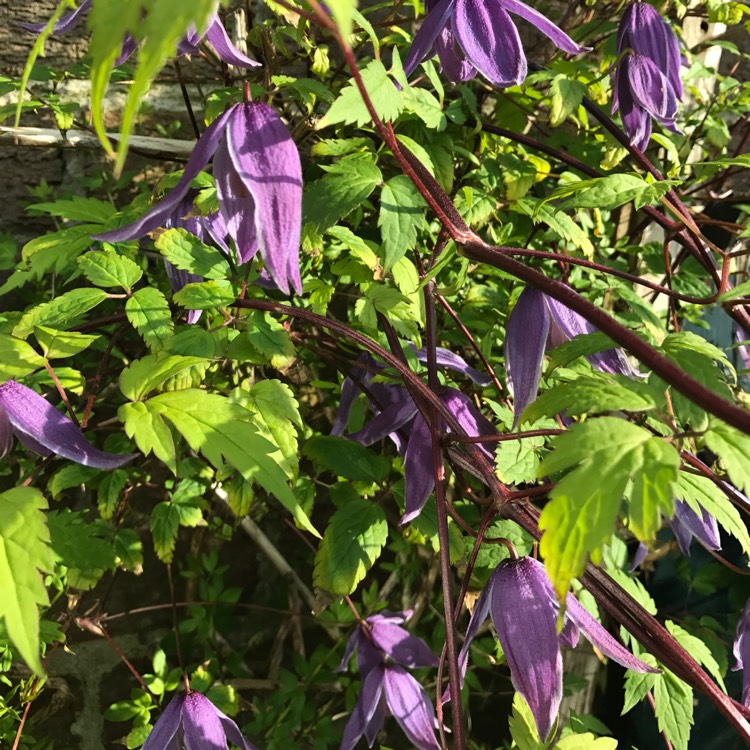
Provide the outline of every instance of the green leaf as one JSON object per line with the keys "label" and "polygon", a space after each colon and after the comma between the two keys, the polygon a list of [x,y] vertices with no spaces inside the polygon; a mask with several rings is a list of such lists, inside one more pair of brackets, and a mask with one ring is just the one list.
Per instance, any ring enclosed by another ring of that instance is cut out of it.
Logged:
{"label": "green leaf", "polygon": [[194,366],[205,364],[206,360],[200,357],[190,357],[174,355],[168,356],[150,354],[134,361],[120,372],[119,385],[123,394],[132,401],[139,401],[151,391],[157,388],[170,378],[175,376]]}
{"label": "green leaf", "polygon": [[744,493],[750,493],[750,437],[715,417],[711,417],[709,421],[709,428],[704,437],[707,447],[718,456],[721,462],[726,469],[733,484]]}
{"label": "green leaf", "polygon": [[384,481],[390,471],[391,463],[388,458],[377,454],[357,442],[336,436],[320,436],[314,437],[307,441],[303,449],[303,454],[314,461],[322,467],[341,477],[356,481],[362,481],[380,483]]}
{"label": "green leaf", "polygon": [[509,726],[512,738],[519,750],[545,750],[546,744],[540,740],[539,735],[533,715],[525,700],[520,694],[516,692],[513,698],[512,714],[509,720]]}
{"label": "green leaf", "polygon": [[418,228],[424,226],[426,203],[409,178],[404,175],[397,175],[384,184],[381,194],[380,211],[378,221],[383,241],[386,272],[390,270],[405,253],[416,246]]}
{"label": "green leaf", "polygon": [[597,738],[594,734],[586,732],[581,734],[569,734],[559,740],[554,746],[553,750],[616,750],[618,746],[618,740],[607,737],[601,737]]}
{"label": "green leaf", "polygon": [[107,288],[120,287],[129,293],[132,288],[142,277],[143,272],[139,266],[127,257],[119,255],[113,251],[91,251],[77,259],[78,266],[83,274],[93,285]]}
{"label": "green leaf", "polygon": [[[361,73],[362,82],[370,98],[377,115],[385,122],[395,120],[404,108],[404,98],[389,76],[383,64],[378,60],[372,60]],[[353,78],[342,91],[318,124],[316,129],[322,129],[338,123],[356,124],[361,127],[371,123],[371,117]]]}
{"label": "green leaf", "polygon": [[573,113],[577,110],[587,92],[587,87],[579,81],[570,79],[563,74],[555,76],[550,85],[550,117],[549,122],[552,127],[558,127]]}
{"label": "green leaf", "polygon": [[537,449],[544,445],[544,438],[539,436],[514,440],[505,440],[497,444],[495,456],[495,465],[498,478],[505,484],[517,484],[535,481],[538,475],[540,460]]}
{"label": "green leaf", "polygon": [[337,510],[331,518],[315,557],[315,565],[313,579],[316,586],[332,593],[343,596],[352,593],[378,558],[387,539],[388,527],[384,512],[379,506],[360,498],[356,498]]}
{"label": "green leaf", "polygon": [[[235,339],[238,345],[245,341],[261,359],[277,369],[283,369],[289,367],[296,358],[296,350],[288,332],[277,320],[267,313],[259,311],[254,311],[247,317],[248,330]],[[233,347],[229,349],[229,356],[232,356]]]}
{"label": "green leaf", "polygon": [[[630,670],[626,670],[624,686],[624,696],[623,707],[621,715],[625,714],[644,699],[650,691],[652,691],[659,675],[652,673],[641,673]],[[645,654],[638,657],[652,666],[656,666],[655,661],[650,654]]]}
{"label": "green leaf", "polygon": [[4,619],[6,628],[11,641],[30,668],[40,677],[43,673],[39,652],[39,619],[38,606],[48,606],[48,597],[40,572],[52,572],[54,563],[49,543],[49,533],[44,512],[48,503],[39,491],[30,487],[17,487],[0,494],[0,591],[0,614]]}
{"label": "green leaf", "polygon": [[59,359],[74,356],[87,348],[101,337],[97,335],[88,335],[75,332],[63,332],[44,326],[34,326],[34,334],[45,355],[49,359]]}
{"label": "green leaf", "polygon": [[13,330],[13,335],[24,339],[33,332],[35,326],[43,325],[58,329],[63,329],[74,324],[80,316],[102,302],[107,296],[103,289],[79,288],[68,292],[47,303],[43,303],[32,308],[23,315]]}
{"label": "green leaf", "polygon": [[164,347],[173,334],[174,326],[167,300],[160,291],[152,287],[145,287],[137,291],[127,301],[125,307],[128,319],[133,326],[140,334],[151,351],[156,352]]}
{"label": "green leaf", "polygon": [[220,308],[230,306],[237,298],[237,291],[230,280],[211,280],[204,282],[195,282],[187,284],[172,296],[174,301],[187,309],[194,310],[200,310]]}
{"label": "green leaf", "polygon": [[143,454],[147,455],[152,452],[175,474],[177,473],[176,451],[171,431],[159,412],[151,409],[148,405],[141,402],[123,404],[118,411],[118,417],[124,425],[126,433],[129,437],[135,440],[136,444]]}
{"label": "green leaf", "polygon": [[112,202],[91,197],[73,196],[72,198],[55,200],[54,202],[46,202],[33,204],[28,207],[30,212],[39,212],[65,219],[69,221],[92,222],[103,224],[113,217],[117,210]]}
{"label": "green leaf", "polygon": [[675,750],[688,750],[688,743],[693,722],[693,690],[670,671],[664,668],[663,673],[656,676],[653,692],[655,704],[655,711],[659,730],[663,731],[672,744]]}
{"label": "green leaf", "polygon": [[354,15],[358,4],[355,0],[334,0],[325,3],[330,11],[333,18],[337,25],[344,40],[347,40],[351,33]]}
{"label": "green leaf", "polygon": [[225,279],[229,276],[231,270],[229,264],[220,251],[203,243],[195,236],[182,228],[174,228],[165,231],[159,235],[155,242],[156,247],[166,259],[179,269],[210,279],[218,280]]}
{"label": "green leaf", "polygon": [[0,332],[0,378],[4,380],[18,378],[46,365],[44,360],[26,341]]}
{"label": "green leaf", "polygon": [[98,509],[100,514],[103,519],[108,520],[113,517],[120,501],[120,495],[127,484],[129,480],[128,473],[122,469],[118,469],[105,475],[100,484],[98,490]]}
{"label": "green leaf", "polygon": [[171,563],[173,559],[173,553],[180,526],[192,528],[205,523],[201,509],[197,504],[189,503],[169,502],[165,501],[158,504],[152,512],[150,522],[155,551],[162,562]]}
{"label": "green leaf", "polygon": [[[613,533],[622,499],[632,477],[634,483],[630,496],[630,509],[643,539],[649,540],[660,525],[659,509],[668,505],[671,514],[672,488],[676,480],[679,455],[674,448],[642,428],[623,420],[612,417],[600,418],[573,425],[568,432],[553,440],[554,451],[541,463],[540,474],[544,476],[573,468],[557,484],[550,494],[551,500],[542,511],[539,524],[544,533],[541,542],[541,550],[547,570],[560,598],[564,597],[572,579],[582,575],[589,555],[597,557],[602,546]],[[653,483],[645,477],[654,477]]]}
{"label": "green leaf", "polygon": [[327,174],[322,178],[307,185],[304,192],[303,207],[305,220],[313,223],[320,232],[325,231],[363,203],[382,180],[382,174],[370,155],[356,155],[344,158],[326,168]]}
{"label": "green leaf", "polygon": [[533,224],[542,223],[548,226],[550,230],[566,241],[571,243],[578,248],[590,259],[594,256],[595,249],[587,233],[567,214],[541,201],[535,201],[527,197],[513,203],[511,207],[526,216],[532,217]]}
{"label": "green leaf", "polygon": [[52,498],[59,499],[61,495],[65,490],[73,488],[79,488],[100,475],[100,470],[94,468],[71,462],[64,465],[51,476],[47,483],[47,489]]}
{"label": "green leaf", "polygon": [[696,659],[714,678],[723,691],[726,692],[726,687],[724,683],[720,667],[709,648],[701,639],[685,630],[674,622],[667,620],[665,624],[667,629],[692,657]]}

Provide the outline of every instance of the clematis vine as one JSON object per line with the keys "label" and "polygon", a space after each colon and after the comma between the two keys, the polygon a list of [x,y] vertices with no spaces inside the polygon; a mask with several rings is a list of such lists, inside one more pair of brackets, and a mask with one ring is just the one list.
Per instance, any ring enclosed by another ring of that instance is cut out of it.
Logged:
{"label": "clematis vine", "polygon": [[188,750],[226,750],[228,741],[241,750],[257,750],[256,746],[243,736],[236,723],[222,712],[206,697],[196,691],[189,691],[174,697],[162,714],[143,745],[143,750],[179,750],[184,747]]}
{"label": "clematis vine", "polygon": [[56,455],[84,465],[106,470],[120,467],[135,457],[135,454],[111,454],[100,450],[90,443],[76,424],[33,390],[13,380],[8,380],[0,386],[0,457],[6,456],[11,450],[14,436],[27,448],[43,456]]}
{"label": "clematis vine", "polygon": [[371,616],[362,621],[348,640],[344,656],[336,671],[343,672],[356,648],[358,668],[363,680],[360,696],[345,729],[340,750],[352,750],[363,735],[366,739],[371,748],[389,713],[395,718],[412,744],[420,750],[435,750],[440,747],[435,738],[434,729],[436,722],[434,708],[425,690],[405,668],[436,667],[439,661],[423,640],[411,634],[401,626],[413,613],[409,611],[395,613],[385,612]]}
{"label": "clematis vine", "polygon": [[[434,488],[434,471],[430,428],[405,386],[369,382],[383,368],[367,355],[359,358],[362,366],[355,369],[354,375],[360,383],[350,379],[344,381],[339,410],[332,434],[343,434],[358,388],[364,387],[376,415],[363,428],[346,436],[368,446],[388,436],[394,441],[398,450],[404,454],[405,496],[405,512],[400,522],[405,525],[418,516]],[[444,387],[437,393],[440,399],[468,436],[495,434],[496,430],[489,421],[480,414],[468,396],[454,388]],[[475,380],[485,383],[485,376],[469,367],[463,359],[447,350],[438,349],[437,364],[465,373]],[[493,453],[480,444],[481,449],[491,461]],[[426,350],[415,351],[418,358],[426,359]]]}
{"label": "clematis vine", "polygon": [[737,626],[735,639],[733,645],[733,654],[735,658],[735,664],[732,668],[732,671],[742,670],[743,674],[742,704],[750,709],[750,600],[747,601],[739,620]]}
{"label": "clematis vine", "polygon": [[623,15],[618,31],[617,50],[619,61],[613,77],[614,95],[612,113],[620,111],[623,127],[631,143],[643,151],[647,147],[652,129],[652,119],[656,120],[669,130],[676,133],[680,132],[675,123],[678,104],[683,92],[679,71],[682,59],[677,38],[668,23],[664,21],[653,6],[645,2],[636,2],[628,7]]}
{"label": "clematis vine", "polygon": [[540,737],[544,740],[551,731],[561,703],[563,670],[562,666],[561,643],[572,648],[578,643],[579,631],[601,652],[628,669],[642,673],[659,671],[638,659],[613,638],[577,600],[571,593],[567,595],[563,630],[558,634],[556,625],[560,605],[543,564],[529,556],[502,561],[493,572],[476,604],[468,625],[464,644],[459,655],[459,665],[463,674],[466,669],[470,646],[484,620],[490,615],[509,667],[514,688],[523,696],[532,712]]}
{"label": "clematis vine", "polygon": [[[597,332],[596,327],[558,301],[531,287],[526,287],[519,297],[507,323],[505,347],[508,387],[514,399],[515,428],[525,408],[536,398],[541,377],[544,352],[559,345],[579,335]],[[603,352],[586,356],[591,365],[602,372],[632,375],[633,371],[620,349],[610,349]]]}
{"label": "clematis vine", "polygon": [[120,242],[140,237],[173,220],[174,213],[189,191],[191,182],[214,155],[214,175],[219,202],[219,211],[229,236],[234,240],[241,264],[247,262],[259,252],[271,277],[281,291],[288,295],[291,287],[299,294],[302,290],[299,266],[299,248],[301,229],[302,176],[299,153],[286,127],[273,109],[259,101],[234,104],[208,127],[197,142],[178,184],[157,204],[136,222],[122,228],[97,235],[95,239],[111,242]]}
{"label": "clematis vine", "polygon": [[[233,45],[216,11],[211,14],[204,31],[200,32],[193,26],[178,45],[178,55],[183,56],[198,54],[198,45],[204,40],[210,43],[220,59],[226,64],[244,68],[260,66],[260,63],[247,57]],[[91,8],[92,0],[84,0],[78,8],[62,17],[53,27],[52,34],[56,36],[70,32],[77,26]],[[125,62],[134,52],[138,43],[129,33],[123,39],[121,52],[115,64],[119,65]],[[41,33],[46,27],[46,23],[20,23],[22,28],[33,33]]]}
{"label": "clematis vine", "polygon": [[509,13],[518,16],[534,26],[560,49],[570,54],[577,54],[588,49],[579,45],[541,13],[519,0],[427,0],[427,14],[404,61],[404,72],[408,77],[422,61],[437,53],[444,74],[454,83],[471,79],[478,72],[493,85],[502,88],[521,84],[527,75],[527,62],[516,26]]}

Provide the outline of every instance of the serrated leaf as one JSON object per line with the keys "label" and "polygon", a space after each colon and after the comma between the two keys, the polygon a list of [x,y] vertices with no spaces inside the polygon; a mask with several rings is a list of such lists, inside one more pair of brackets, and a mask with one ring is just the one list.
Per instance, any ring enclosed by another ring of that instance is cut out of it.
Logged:
{"label": "serrated leaf", "polygon": [[197,365],[205,364],[206,360],[200,357],[191,357],[174,355],[168,356],[150,354],[132,362],[120,372],[119,383],[120,389],[125,396],[132,401],[139,401],[151,391],[159,387],[169,379]]}
{"label": "serrated leaf", "polygon": [[597,738],[594,734],[586,732],[579,734],[569,734],[559,740],[554,746],[554,750],[616,750],[618,746],[617,740],[607,737],[601,737]]}
{"label": "serrated leaf", "polygon": [[303,449],[303,454],[338,476],[353,480],[379,483],[384,481],[390,470],[391,463],[387,458],[378,454],[356,442],[348,439],[336,436],[315,436],[306,442]]}
{"label": "serrated leaf", "polygon": [[[557,484],[550,494],[551,499],[541,513],[539,524],[542,531],[541,550],[547,570],[560,599],[564,597],[572,580],[582,574],[589,556],[596,556],[614,531],[620,505],[631,478],[635,481],[629,497],[631,514],[636,516],[639,530],[644,540],[648,540],[660,525],[659,509],[673,499],[672,489],[676,479],[679,456],[677,450],[641,427],[613,417],[602,417],[573,425],[568,432],[554,439],[552,452],[542,463],[539,474],[544,476],[573,468]],[[658,478],[653,484],[647,481],[646,476]]]}
{"label": "serrated leaf", "polygon": [[33,332],[35,326],[42,325],[57,329],[64,329],[74,324],[79,317],[102,302],[107,296],[103,289],[79,288],[68,292],[47,303],[43,303],[34,307],[25,313],[13,329],[13,336],[24,339]]}
{"label": "serrated leaf", "polygon": [[384,512],[379,506],[360,498],[356,498],[337,510],[330,520],[321,543],[316,554],[313,578],[315,585],[329,592],[343,596],[352,593],[380,555],[388,534],[388,527]]}
{"label": "serrated leaf", "polygon": [[65,490],[81,486],[89,482],[101,474],[101,470],[71,462],[66,464],[59,469],[51,476],[47,482],[47,490],[53,499],[58,499]]}
{"label": "serrated leaf", "polygon": [[352,31],[353,18],[358,4],[355,0],[334,0],[325,3],[337,25],[344,40],[347,40]]}
{"label": "serrated leaf", "polygon": [[45,326],[34,326],[34,334],[45,355],[49,359],[55,359],[71,357],[83,351],[101,337],[97,335],[88,335],[80,333],[59,331]]}
{"label": "serrated leaf", "polygon": [[550,84],[550,117],[549,122],[552,127],[559,127],[580,105],[584,96],[587,92],[587,87],[579,81],[570,79],[564,75],[557,75]]}
{"label": "serrated leaf", "polygon": [[137,291],[127,301],[125,307],[128,320],[143,338],[148,347],[153,352],[157,352],[164,347],[173,334],[174,327],[168,302],[160,291],[152,287],[145,287]]}
{"label": "serrated leaf", "polygon": [[495,464],[497,476],[504,484],[517,484],[535,481],[538,475],[540,459],[536,449],[544,445],[544,437],[532,437],[515,440],[505,440],[498,443],[495,452]]}
{"label": "serrated leaf", "polygon": [[693,690],[668,670],[664,669],[663,673],[656,676],[653,692],[655,704],[655,712],[658,724],[659,730],[663,731],[672,744],[675,750],[688,750],[688,743],[693,722]]}
{"label": "serrated leaf", "polygon": [[174,549],[178,533],[180,527],[186,527],[193,528],[204,523],[202,511],[198,505],[165,501],[158,504],[152,512],[150,522],[155,551],[162,562],[171,563],[173,558]]}
{"label": "serrated leaf", "polygon": [[111,251],[91,251],[77,259],[78,266],[83,274],[93,285],[107,288],[120,287],[129,293],[132,288],[142,277],[143,271],[138,265],[128,258]]}
{"label": "serrated leaf", "polygon": [[282,369],[289,366],[296,357],[296,350],[288,332],[277,320],[267,313],[254,310],[248,318],[248,329],[242,336],[261,357],[275,368]]}
{"label": "serrated leaf", "polygon": [[201,310],[226,307],[232,304],[237,298],[237,293],[231,281],[224,279],[220,280],[211,280],[204,282],[197,282],[189,283],[173,295],[174,302],[190,310]]}
{"label": "serrated leaf", "polygon": [[45,359],[38,354],[26,341],[4,333],[0,333],[0,376],[3,380],[19,378],[45,365]]}
{"label": "serrated leaf", "polygon": [[[633,707],[642,701],[653,688],[658,675],[654,673],[641,673],[630,670],[626,670],[624,686],[624,694],[623,708],[621,714],[623,715],[630,711]],[[649,653],[639,658],[654,666],[655,662]]]}
{"label": "serrated leaf", "polygon": [[425,224],[425,216],[426,203],[409,178],[404,175],[397,175],[386,182],[382,189],[378,221],[383,241],[385,265],[385,271],[390,270],[399,259],[405,255],[408,250],[416,246],[417,238],[417,229]]}
{"label": "serrated leaf", "polygon": [[103,519],[108,520],[113,517],[119,503],[121,493],[126,486],[129,480],[128,473],[122,469],[118,469],[105,475],[100,484],[98,490],[98,508],[100,515]]}
{"label": "serrated leaf", "polygon": [[194,235],[182,228],[173,228],[162,232],[155,241],[155,246],[169,262],[180,269],[208,279],[218,280],[227,278],[230,274],[230,265],[220,251],[203,243]]}
{"label": "serrated leaf", "polygon": [[712,416],[709,421],[709,428],[704,437],[706,444],[710,450],[716,454],[727,471],[732,482],[737,488],[746,493],[750,493],[750,437]]}
{"label": "serrated leaf", "polygon": [[39,653],[39,606],[47,606],[49,602],[40,572],[52,572],[54,563],[49,543],[49,534],[45,515],[41,512],[47,509],[47,502],[39,491],[30,487],[17,487],[0,494],[0,591],[0,612],[12,643],[32,670],[41,677],[43,673]]}
{"label": "serrated leaf", "polygon": [[30,211],[43,213],[72,221],[87,222],[94,222],[103,224],[113,217],[117,210],[112,202],[90,197],[74,196],[68,199],[59,199],[53,202],[46,202],[33,204],[28,207]]}
{"label": "serrated leaf", "polygon": [[520,694],[516,692],[513,698],[513,702],[512,713],[509,719],[509,726],[512,738],[519,750],[545,750],[546,744],[540,740],[539,735],[533,715],[525,700]]}
{"label": "serrated leaf", "polygon": [[725,686],[719,665],[708,646],[699,638],[685,630],[677,624],[669,620],[665,623],[667,629],[695,660],[699,662],[714,678],[723,691],[726,692],[726,686]]}
{"label": "serrated leaf", "polygon": [[152,452],[175,474],[177,473],[177,464],[175,446],[171,431],[165,422],[161,414],[149,408],[147,404],[137,402],[122,405],[118,411],[118,417],[123,424],[127,435],[135,440],[136,444],[143,454],[147,455]]}

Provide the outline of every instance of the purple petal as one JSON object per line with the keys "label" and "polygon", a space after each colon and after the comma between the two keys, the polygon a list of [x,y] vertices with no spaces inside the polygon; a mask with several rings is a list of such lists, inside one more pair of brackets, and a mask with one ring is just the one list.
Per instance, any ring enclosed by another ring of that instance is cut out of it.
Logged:
{"label": "purple petal", "polygon": [[620,62],[617,69],[615,86],[616,100],[620,110],[623,127],[631,143],[643,152],[648,146],[652,128],[651,118],[649,114],[634,101],[630,87],[629,78],[629,55]]}
{"label": "purple petal", "polygon": [[404,460],[405,490],[405,512],[400,521],[401,526],[408,523],[420,513],[435,486],[432,443],[431,431],[429,425],[419,413],[415,418],[410,433]]}
{"label": "purple petal", "polygon": [[379,666],[371,671],[364,679],[359,697],[345,729],[341,745],[339,750],[352,750],[359,739],[364,733],[374,716],[378,707],[383,689],[384,675],[384,666]]}
{"label": "purple petal", "polygon": [[454,36],[451,25],[447,25],[440,33],[435,41],[434,47],[439,59],[442,71],[451,83],[457,83],[470,80],[477,74],[477,70],[466,59]]}
{"label": "purple petal", "polygon": [[227,135],[228,152],[237,173],[254,199],[254,221],[261,254],[271,276],[285,294],[289,292],[290,285],[299,294],[302,290],[299,268],[299,249],[301,229],[302,176],[299,152],[287,129],[273,109],[259,101],[239,105],[229,123]]}
{"label": "purple petal", "polygon": [[[436,361],[438,366],[450,369],[463,374],[479,385],[485,386],[491,383],[491,379],[488,375],[473,368],[460,356],[442,347],[436,347]],[[410,346],[420,362],[426,363],[428,360],[426,346],[418,350],[414,344],[410,342]]]}
{"label": "purple petal", "polygon": [[369,446],[398,430],[415,417],[418,411],[416,405],[409,395],[405,388],[399,390],[400,399],[384,409],[372,419],[360,430],[347,436],[365,445]]}
{"label": "purple petal", "polygon": [[[165,259],[164,262],[168,278],[173,292],[177,292],[189,283],[193,283],[203,281],[202,277],[178,268]],[[187,323],[191,325],[197,323],[201,316],[203,310],[198,310],[188,309],[186,319]]]}
{"label": "purple petal", "polygon": [[145,741],[141,750],[165,750],[170,746],[174,739],[181,722],[182,711],[185,700],[185,696],[182,694],[175,696],[164,711]]}
{"label": "purple petal", "polygon": [[213,47],[221,60],[226,64],[244,68],[257,67],[262,64],[249,58],[245,55],[233,45],[218,15],[214,14],[208,26],[205,34],[205,38]]}
{"label": "purple petal", "polygon": [[215,706],[202,694],[195,692],[190,692],[185,696],[182,717],[182,723],[184,731],[184,743],[187,750],[227,750],[227,742],[225,732]]}
{"label": "purple petal", "polygon": [[433,705],[424,689],[413,676],[397,665],[390,665],[385,669],[384,682],[385,695],[388,707],[410,741],[420,750],[439,750],[440,746],[437,742],[434,733],[436,719]]}
{"label": "purple petal", "polygon": [[566,618],[562,630],[559,635],[560,643],[570,648],[575,648],[578,643],[580,631],[570,618]]}
{"label": "purple petal", "polygon": [[377,737],[383,726],[385,718],[389,715],[388,708],[386,703],[384,694],[381,692],[380,698],[373,714],[366,726],[364,734],[369,747],[373,746]]}
{"label": "purple petal", "polygon": [[677,100],[674,92],[666,77],[651,59],[642,55],[632,55],[628,61],[627,68],[632,96],[635,102],[660,122],[664,124],[673,124],[677,113]]}
{"label": "purple petal", "polygon": [[359,672],[363,679],[375,669],[383,665],[384,661],[383,653],[379,649],[375,647],[371,641],[361,630],[362,626],[360,626],[360,636],[358,641],[357,658],[357,664]]}
{"label": "purple petal", "polygon": [[508,320],[504,347],[506,360],[508,388],[514,399],[514,429],[524,410],[536,397],[541,377],[543,357],[550,328],[550,314],[543,294],[531,287],[527,287],[521,294]]}
{"label": "purple petal", "polygon": [[[60,18],[53,27],[52,32],[53,35],[58,35],[66,33],[72,30],[80,21],[82,17],[91,7],[92,0],[84,0],[80,6],[73,11]],[[22,28],[33,33],[41,33],[46,27],[48,23],[23,23],[17,24]]]}
{"label": "purple petal", "polygon": [[[450,388],[441,389],[440,398],[447,409],[457,421],[463,432],[470,437],[477,437],[481,435],[492,435],[497,434],[497,430],[476,408],[470,398],[460,391]],[[491,461],[494,457],[494,452],[480,443],[480,448]]]}
{"label": "purple petal", "polygon": [[119,56],[115,60],[114,65],[117,66],[122,65],[134,53],[138,46],[138,42],[131,34],[125,34]]}
{"label": "purple petal", "polygon": [[187,163],[183,174],[177,185],[158,203],[140,219],[126,227],[92,236],[95,240],[111,242],[120,242],[140,237],[164,224],[190,189],[190,183],[206,165],[216,150],[223,135],[225,127],[235,111],[242,105],[236,104],[215,120],[204,132],[197,142]]}
{"label": "purple petal", "polygon": [[348,664],[358,644],[361,632],[360,627],[357,627],[352,633],[348,639],[342,659],[334,671],[338,673],[342,673],[347,672]]}
{"label": "purple petal", "polygon": [[1,403],[0,406],[0,458],[3,458],[8,455],[12,448],[13,444],[13,429],[7,413]]}
{"label": "purple petal", "polygon": [[689,556],[689,548],[693,537],[697,538],[705,547],[711,550],[721,550],[721,541],[717,520],[703,508],[700,516],[686,503],[676,499],[674,516],[669,522],[678,542],[682,555]]}
{"label": "purple petal", "polygon": [[498,567],[493,586],[491,616],[511,672],[512,683],[529,705],[541,738],[548,736],[557,715],[562,697],[562,659],[556,625],[557,611],[551,584],[543,565],[532,558],[526,557],[515,560],[504,560]]}
{"label": "purple petal", "polygon": [[436,667],[439,660],[422,639],[410,633],[399,625],[384,621],[370,621],[370,634],[374,645],[380,649],[393,661],[401,665],[412,668],[417,667]]}
{"label": "purple petal", "polygon": [[501,88],[519,84],[525,79],[527,71],[526,59],[516,27],[504,7],[505,0],[484,0],[480,2],[473,0],[456,0],[453,30],[468,62],[492,84]]}
{"label": "purple petal", "polygon": [[557,26],[545,16],[519,0],[502,0],[502,5],[506,11],[522,18],[536,27],[539,31],[550,39],[556,47],[570,54],[577,54],[589,50],[590,48],[579,45]]}
{"label": "purple petal", "polygon": [[135,457],[134,454],[115,455],[103,452],[89,443],[80,429],[72,420],[60,412],[41,396],[29,388],[13,380],[8,380],[0,386],[0,403],[4,408],[16,434],[23,443],[26,437],[60,456],[84,465],[102,469],[112,469],[123,465]]}
{"label": "purple petal", "polygon": [[416,68],[430,53],[436,40],[448,21],[453,12],[456,0],[440,0],[434,8],[429,11],[422,23],[403,62],[404,73],[408,77]]}
{"label": "purple petal", "polygon": [[632,574],[642,563],[645,559],[648,553],[648,549],[647,545],[642,542],[639,542],[629,570]]}
{"label": "purple petal", "polygon": [[226,737],[233,745],[243,750],[257,750],[256,746],[252,743],[243,735],[234,721],[223,713],[218,708],[214,707],[216,714],[219,718]]}
{"label": "purple petal", "polygon": [[636,672],[645,673],[659,673],[659,670],[648,665],[638,659],[615,639],[604,627],[597,622],[572,594],[568,594],[566,598],[566,614],[580,630],[590,643],[603,653],[621,665]]}

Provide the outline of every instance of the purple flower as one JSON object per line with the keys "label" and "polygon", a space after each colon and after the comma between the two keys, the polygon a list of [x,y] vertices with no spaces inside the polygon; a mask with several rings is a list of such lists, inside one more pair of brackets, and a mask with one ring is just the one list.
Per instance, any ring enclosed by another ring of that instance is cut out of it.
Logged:
{"label": "purple flower", "polygon": [[[508,320],[506,332],[505,347],[508,387],[514,398],[515,428],[525,408],[536,398],[541,377],[544,352],[559,345],[579,335],[593,333],[599,330],[584,318],[556,300],[531,287],[527,287],[521,294]],[[586,357],[593,367],[605,373],[634,374],[621,349],[610,349]]]}
{"label": "purple flower", "polygon": [[560,49],[571,54],[576,54],[588,49],[579,45],[543,15],[519,0],[427,0],[427,14],[404,61],[404,72],[408,77],[421,62],[434,54],[438,55],[443,72],[453,83],[470,79],[479,71],[493,86],[504,88],[522,83],[527,73],[527,62],[516,27],[509,14],[517,15],[533,25]]}
{"label": "purple flower", "polygon": [[13,380],[8,380],[0,386],[0,458],[6,456],[12,447],[13,435],[27,448],[43,456],[57,455],[81,464],[101,469],[114,469],[133,459],[135,454],[111,454],[102,451],[90,444],[78,426],[68,417],[51,405],[48,401],[31,389]]}
{"label": "purple flower", "polygon": [[696,513],[686,502],[675,499],[675,512],[669,522],[677,540],[682,555],[689,556],[692,539],[695,538],[709,550],[721,550],[720,534],[717,521],[705,508],[701,508],[701,514]]}
{"label": "purple flower", "polygon": [[637,2],[627,8],[622,18],[617,37],[617,50],[620,60],[614,75],[614,95],[612,112],[620,111],[624,129],[632,144],[643,151],[648,145],[654,119],[673,132],[680,133],[675,123],[677,112],[677,103],[682,97],[682,85],[679,73],[681,58],[678,40],[668,23],[664,21],[654,7],[645,2]]}
{"label": "purple flower", "polygon": [[744,608],[737,625],[736,635],[733,646],[733,652],[736,662],[732,669],[734,671],[743,669],[743,681],[742,702],[746,707],[750,708],[750,601],[749,599]]}
{"label": "purple flower", "polygon": [[436,721],[434,708],[425,690],[404,667],[436,667],[439,661],[423,640],[411,634],[400,626],[411,616],[411,611],[397,613],[386,612],[368,617],[349,638],[344,656],[336,671],[344,671],[356,647],[359,671],[363,678],[361,693],[345,729],[340,750],[351,750],[363,734],[371,748],[387,714],[393,715],[410,741],[420,750],[434,750],[440,747],[435,738],[434,729]]}
{"label": "purple flower", "polygon": [[[230,65],[247,68],[259,66],[260,63],[249,58],[233,45],[217,13],[213,12],[210,17],[205,30],[200,34],[193,25],[178,46],[178,55],[184,56],[198,53],[198,44],[205,39],[212,45],[221,60]],[[62,17],[54,26],[52,30],[52,35],[61,35],[73,30],[91,8],[92,0],[84,0],[78,8]],[[137,42],[130,34],[126,34],[123,40],[121,53],[115,64],[119,65],[125,62],[133,53],[137,47]],[[22,28],[33,33],[41,33],[46,27],[46,23],[20,23]]]}
{"label": "purple flower", "polygon": [[299,294],[302,290],[299,268],[299,247],[301,228],[302,175],[299,153],[287,129],[273,109],[260,102],[236,103],[212,123],[199,139],[187,163],[182,177],[174,189],[139,220],[123,228],[97,235],[95,239],[112,242],[121,242],[139,237],[173,220],[175,210],[189,191],[191,182],[214,155],[214,175],[219,201],[220,213],[229,235],[235,242],[241,263],[247,262],[259,251],[273,280],[284,293],[289,293],[290,285]]}
{"label": "purple flower", "polygon": [[212,704],[210,700],[198,692],[191,691],[174,697],[162,714],[143,745],[143,750],[178,750],[184,747],[188,750],[227,750],[227,740],[242,750],[256,750],[256,747],[243,736],[235,722]]}
{"label": "purple flower", "polygon": [[579,630],[600,651],[625,667],[638,672],[659,672],[635,657],[608,633],[571,594],[567,595],[564,627],[559,636],[556,628],[559,606],[550,580],[543,565],[530,556],[502,561],[491,575],[474,608],[459,657],[462,674],[466,669],[470,646],[484,620],[490,615],[510,670],[513,686],[526,700],[534,717],[541,738],[545,739],[549,734],[558,712],[562,696],[562,668],[561,643],[573,647],[578,643]]}

